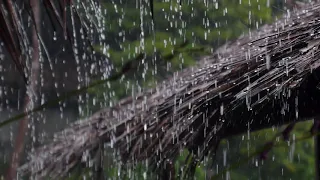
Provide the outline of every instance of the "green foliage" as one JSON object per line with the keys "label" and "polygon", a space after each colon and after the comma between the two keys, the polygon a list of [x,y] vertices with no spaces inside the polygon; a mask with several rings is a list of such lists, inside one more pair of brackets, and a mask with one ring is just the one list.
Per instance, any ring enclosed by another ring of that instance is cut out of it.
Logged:
{"label": "green foliage", "polygon": [[[260,25],[272,21],[272,11],[268,4],[269,0],[242,0],[240,5],[239,0],[219,1],[215,2],[203,1],[182,1],[180,6],[179,1],[153,0],[153,8],[154,18],[152,20],[150,4],[143,2],[137,5],[138,1],[124,0],[125,1],[116,0],[114,1],[107,1],[103,5],[107,13],[105,19],[105,35],[106,39],[103,45],[99,45],[95,46],[96,51],[106,56],[112,63],[115,71],[121,68],[122,66],[140,53],[146,53],[145,59],[139,64],[134,73],[130,73],[117,83],[112,83],[111,86],[97,87],[90,91],[99,101],[115,101],[122,98],[138,89],[154,87],[155,83],[171,75],[172,72],[188,67],[196,63],[196,57],[204,54],[204,51],[192,51],[192,49],[200,49],[205,46],[209,46],[214,48],[245,33],[250,29],[256,29]],[[191,42],[172,57],[174,47],[186,41]],[[171,57],[169,62],[165,57]],[[110,91],[115,92],[110,95]]]}
{"label": "green foliage", "polygon": [[[251,159],[247,162],[245,158],[257,152],[258,148],[263,146],[267,142],[271,140],[275,135],[284,128],[278,129],[275,128],[267,129],[245,135],[229,138],[228,140],[221,144],[220,149],[217,156],[220,157],[216,163],[220,165],[223,164],[223,160],[227,161],[226,165],[238,162],[240,162],[237,168],[232,169],[230,173],[231,177],[241,180],[254,179],[298,179],[314,179],[314,149],[313,138],[306,139],[298,141],[297,138],[307,135],[313,122],[307,122],[297,123],[290,136],[290,140],[286,142],[280,137],[276,138],[276,141],[281,145],[273,147],[271,151],[267,154],[267,159],[262,161],[258,157]],[[224,152],[228,153],[224,159]]]}

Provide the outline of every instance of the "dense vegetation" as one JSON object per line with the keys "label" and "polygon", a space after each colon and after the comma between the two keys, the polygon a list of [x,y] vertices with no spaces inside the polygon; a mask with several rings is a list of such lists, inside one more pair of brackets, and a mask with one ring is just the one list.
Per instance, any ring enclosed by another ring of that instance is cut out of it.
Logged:
{"label": "dense vegetation", "polygon": [[[173,72],[195,64],[197,57],[211,51],[229,41],[243,34],[247,34],[249,30],[253,30],[264,24],[272,22],[274,15],[271,6],[271,1],[264,0],[260,1],[252,1],[246,0],[242,1],[235,0],[221,1],[211,2],[206,4],[201,1],[195,1],[185,2],[181,5],[176,1],[154,1],[154,19],[152,20],[149,4],[143,3],[138,7],[135,1],[117,1],[102,3],[107,13],[105,20],[106,40],[103,44],[96,46],[96,50],[105,55],[112,63],[116,70],[120,68],[127,62],[135,58],[139,53],[144,52],[148,56],[145,61],[139,64],[137,70],[121,81],[113,84],[111,89],[107,92],[115,92],[108,96],[119,99],[129,94],[134,86],[145,88],[154,85],[155,80],[162,80],[166,77],[170,77]],[[187,46],[182,48],[178,53],[171,57],[172,49],[185,42],[189,42]]]}

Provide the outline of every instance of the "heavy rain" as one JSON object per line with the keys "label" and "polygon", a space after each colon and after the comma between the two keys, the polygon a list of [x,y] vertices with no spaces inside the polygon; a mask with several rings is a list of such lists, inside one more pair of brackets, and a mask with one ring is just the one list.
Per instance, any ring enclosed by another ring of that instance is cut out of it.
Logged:
{"label": "heavy rain", "polygon": [[235,179],[239,180],[256,179],[320,179],[320,137],[318,133],[320,126],[320,50],[320,2],[309,0],[71,0],[2,0],[0,6],[0,179],[10,180],[21,179],[138,179],[205,179]]}

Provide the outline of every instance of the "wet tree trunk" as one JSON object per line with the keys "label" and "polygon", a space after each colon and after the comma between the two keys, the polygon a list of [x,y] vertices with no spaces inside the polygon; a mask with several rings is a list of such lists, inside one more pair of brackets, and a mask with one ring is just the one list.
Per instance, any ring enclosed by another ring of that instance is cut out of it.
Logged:
{"label": "wet tree trunk", "polygon": [[[40,15],[39,0],[31,0],[30,2],[33,10],[34,20],[35,20],[34,25],[32,32],[32,42],[33,50],[32,55],[31,66],[28,83],[26,90],[26,93],[24,103],[23,110],[27,110],[31,108],[35,105],[36,101],[36,95],[38,82],[40,63],[39,65],[40,51],[40,46],[37,35],[40,29]],[[24,148],[25,137],[28,132],[28,125],[29,121],[28,116],[27,116],[19,122],[18,133],[14,145],[14,150],[11,157],[11,163],[9,168],[7,172],[6,179],[8,180],[17,179],[17,169],[21,160]]]}

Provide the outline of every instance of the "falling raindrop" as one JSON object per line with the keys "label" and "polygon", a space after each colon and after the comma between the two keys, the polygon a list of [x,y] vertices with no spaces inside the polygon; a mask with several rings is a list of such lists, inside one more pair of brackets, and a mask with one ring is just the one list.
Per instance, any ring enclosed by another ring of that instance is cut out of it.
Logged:
{"label": "falling raindrop", "polygon": [[267,54],[266,57],[266,68],[268,71],[271,67],[271,59],[269,54]]}

